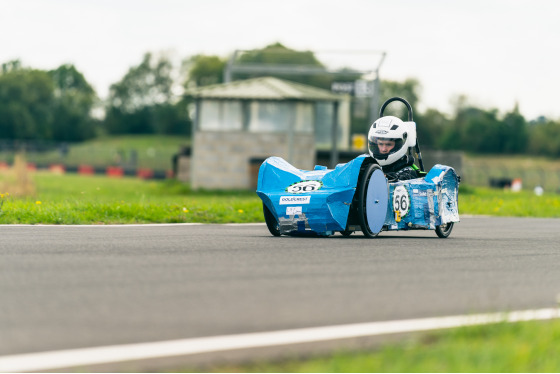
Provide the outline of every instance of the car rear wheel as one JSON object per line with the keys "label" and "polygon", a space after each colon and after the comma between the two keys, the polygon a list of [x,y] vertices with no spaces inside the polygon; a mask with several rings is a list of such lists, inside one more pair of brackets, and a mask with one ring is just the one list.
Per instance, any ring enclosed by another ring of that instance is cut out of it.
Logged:
{"label": "car rear wheel", "polygon": [[449,222],[449,223],[438,226],[437,226],[435,230],[438,237],[441,238],[446,238],[450,235],[454,224],[452,223],[454,222]]}
{"label": "car rear wheel", "polygon": [[266,224],[268,229],[273,236],[281,236],[281,235],[278,222],[274,216],[274,215],[264,203],[263,204],[263,211]]}

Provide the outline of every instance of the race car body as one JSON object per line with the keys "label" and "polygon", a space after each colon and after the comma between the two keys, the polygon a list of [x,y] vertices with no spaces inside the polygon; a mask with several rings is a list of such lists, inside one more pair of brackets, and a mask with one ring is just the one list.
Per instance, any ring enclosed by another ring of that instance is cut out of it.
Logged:
{"label": "race car body", "polygon": [[433,230],[459,221],[457,198],[459,181],[454,169],[448,166],[436,165],[423,177],[404,181],[388,182],[380,167],[367,155],[362,155],[345,164],[339,164],[333,170],[319,165],[312,171],[299,170],[281,158],[277,157],[270,157],[260,166],[257,193],[262,200],[266,218],[272,233],[276,235],[290,235],[313,234],[327,236],[339,232],[346,234],[356,231],[363,231],[368,236],[374,236],[381,231],[422,229]]}

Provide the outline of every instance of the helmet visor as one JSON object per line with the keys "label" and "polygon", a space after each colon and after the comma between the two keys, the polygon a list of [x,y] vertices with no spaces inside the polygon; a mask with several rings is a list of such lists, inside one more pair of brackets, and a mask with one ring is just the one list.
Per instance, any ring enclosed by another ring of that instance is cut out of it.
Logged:
{"label": "helmet visor", "polygon": [[378,137],[370,137],[368,140],[368,144],[369,150],[375,159],[380,160],[384,160],[392,154],[398,152],[402,148],[404,143],[402,139],[393,139]]}

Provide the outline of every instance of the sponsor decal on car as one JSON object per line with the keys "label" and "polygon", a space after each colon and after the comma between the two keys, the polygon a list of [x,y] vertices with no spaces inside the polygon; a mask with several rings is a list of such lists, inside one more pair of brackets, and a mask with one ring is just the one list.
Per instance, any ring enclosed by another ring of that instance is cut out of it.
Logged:
{"label": "sponsor decal on car", "polygon": [[289,206],[287,207],[286,208],[286,214],[287,216],[300,215],[302,214],[302,206]]}
{"label": "sponsor decal on car", "polygon": [[321,181],[313,180],[306,180],[298,182],[292,184],[285,189],[286,192],[295,194],[308,193],[316,191],[320,189],[323,185]]}
{"label": "sponsor decal on car", "polygon": [[299,204],[297,205],[305,204],[309,204],[310,202],[311,196],[281,196],[280,199],[279,204],[282,205],[292,205]]}
{"label": "sponsor decal on car", "polygon": [[427,191],[425,190],[413,189],[414,196],[415,195],[417,195],[421,197],[427,196]]}

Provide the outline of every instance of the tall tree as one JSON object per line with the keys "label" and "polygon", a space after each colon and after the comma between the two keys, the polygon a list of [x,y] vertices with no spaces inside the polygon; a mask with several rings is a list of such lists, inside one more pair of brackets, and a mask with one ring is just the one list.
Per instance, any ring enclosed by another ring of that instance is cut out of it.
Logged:
{"label": "tall tree", "polygon": [[532,154],[553,157],[560,157],[560,122],[556,122],[545,118],[543,118],[539,121],[529,125],[529,137],[528,152]]}
{"label": "tall tree", "polygon": [[525,151],[529,142],[528,135],[528,127],[525,120],[516,108],[504,116],[500,116],[497,109],[483,109],[467,104],[465,98],[461,98],[457,102],[455,118],[451,121],[451,125],[447,126],[439,143],[444,149],[456,149],[479,153],[521,153]]}
{"label": "tall tree", "polygon": [[503,121],[505,125],[508,136],[504,145],[504,152],[509,153],[525,153],[529,143],[529,137],[528,126],[525,118],[521,115],[517,103],[513,110],[505,115]]}
{"label": "tall tree", "polygon": [[112,85],[110,89],[109,99],[105,123],[108,132],[117,134],[128,133],[169,133],[169,131],[180,131],[180,133],[188,133],[188,122],[187,115],[183,110],[183,106],[176,105],[173,90],[173,65],[167,57],[161,56],[156,59],[151,53],[146,53],[138,66],[131,67],[121,81]]}
{"label": "tall tree", "polygon": [[215,84],[223,83],[223,77],[226,60],[216,56],[196,55],[183,62],[183,65],[187,71],[188,76],[184,84],[186,88],[205,86]]}
{"label": "tall tree", "polygon": [[16,59],[17,60],[12,60],[2,64],[2,73],[6,74],[7,73],[13,71],[19,70],[22,68],[21,61]]}
{"label": "tall tree", "polygon": [[54,70],[48,71],[54,83],[55,87],[54,93],[55,99],[53,110],[53,139],[61,141],[79,141],[91,138],[95,136],[95,122],[91,116],[91,111],[96,99],[96,95],[94,90],[81,73],[72,64],[64,64]]}
{"label": "tall tree", "polygon": [[127,73],[120,82],[111,85],[109,98],[111,106],[120,110],[125,113],[132,113],[140,109],[151,106],[167,102],[171,99],[173,80],[171,76],[172,68],[172,64],[169,59],[163,56],[156,60],[151,53],[146,53],[143,57],[142,62],[137,66],[131,67]]}
{"label": "tall tree", "polygon": [[415,113],[414,119],[417,125],[417,134],[419,143],[423,148],[430,149],[437,149],[441,147],[441,139],[446,130],[452,126],[451,121],[445,114],[433,108],[429,108],[423,113]]}
{"label": "tall tree", "polygon": [[0,132],[4,138],[15,139],[51,139],[53,119],[52,108],[54,101],[54,85],[52,80],[46,72],[22,67],[19,63],[4,64],[0,78]]}

